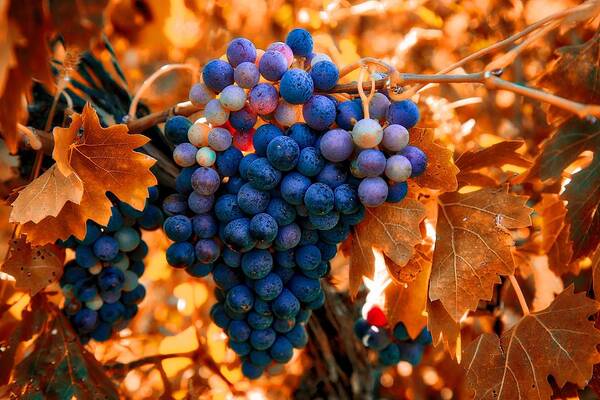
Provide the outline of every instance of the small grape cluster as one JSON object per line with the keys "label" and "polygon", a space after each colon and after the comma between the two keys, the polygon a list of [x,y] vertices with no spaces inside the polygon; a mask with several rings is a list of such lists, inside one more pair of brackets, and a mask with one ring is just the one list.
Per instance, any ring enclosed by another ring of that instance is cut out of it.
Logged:
{"label": "small grape cluster", "polygon": [[139,211],[112,196],[113,206],[110,220],[106,227],[102,227],[89,219],[86,225],[86,235],[81,241],[72,237],[60,244],[75,251],[75,258],[66,264],[60,282],[61,287],[66,299],[63,311],[69,319],[83,343],[87,343],[91,338],[97,341],[106,341],[117,331],[125,328],[138,311],[138,304],[144,299],[146,292],[145,287],[138,281],[145,269],[143,260],[148,252],[148,247],[141,237],[140,228],[147,230],[157,229],[162,225],[163,215],[160,208],[152,204],[158,201],[158,190],[156,186],[149,189],[149,197],[143,211]]}
{"label": "small grape cluster", "polygon": [[[166,254],[168,263],[196,277],[211,275],[215,281],[217,302],[211,310],[212,320],[228,334],[230,347],[242,358],[242,372],[249,378],[258,378],[270,365],[287,363],[293,357],[293,349],[305,347],[308,338],[305,325],[313,309],[323,306],[325,298],[320,279],[327,275],[338,245],[348,237],[352,226],[361,222],[365,214],[365,208],[402,200],[407,193],[406,178],[423,173],[427,161],[424,152],[408,145],[408,132],[405,127],[392,124],[384,131],[377,120],[363,119],[361,104],[353,100],[339,103],[332,97],[321,94],[337,85],[340,71],[326,55],[312,53],[313,41],[307,30],[293,29],[284,42],[273,43],[263,53],[245,38],[234,39],[227,48],[226,59],[211,60],[202,70],[203,83],[194,84],[190,91],[191,103],[204,106],[204,117],[193,123],[183,116],[172,117],[165,123],[164,136],[174,144],[173,159],[182,169],[176,181],[177,192],[164,199],[163,209],[168,216],[163,225],[166,235],[173,241]],[[412,102],[392,103],[381,93],[371,103],[383,120],[404,122],[409,129],[418,121],[418,110]],[[382,155],[384,168],[376,169],[381,157],[373,156],[369,151]],[[388,162],[390,166],[387,176],[391,183],[381,177]],[[401,157],[403,163],[399,168],[394,157]],[[375,149],[383,140],[385,151]],[[295,63],[303,68],[291,68]]]}
{"label": "small grape cluster", "polygon": [[369,310],[366,319],[360,318],[355,322],[354,329],[355,334],[363,343],[366,347],[375,351],[378,353],[378,361],[380,365],[385,367],[395,365],[402,361],[407,362],[414,366],[421,362],[425,348],[432,343],[432,337],[429,331],[425,328],[420,332],[416,339],[412,340],[403,323],[399,323],[394,326],[391,336],[387,328],[388,322],[380,307],[375,306]]}

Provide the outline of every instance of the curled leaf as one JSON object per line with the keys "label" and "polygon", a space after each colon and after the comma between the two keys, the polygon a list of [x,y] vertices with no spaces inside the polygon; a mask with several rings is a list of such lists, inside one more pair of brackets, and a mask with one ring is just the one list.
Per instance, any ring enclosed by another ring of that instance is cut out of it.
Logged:
{"label": "curled leaf", "polygon": [[371,249],[375,248],[380,250],[397,265],[404,266],[410,259],[414,253],[414,246],[421,241],[421,236],[419,225],[425,216],[424,206],[416,200],[408,198],[399,203],[388,203],[376,208],[367,208],[364,220],[353,229],[351,248],[351,255],[349,273],[349,283],[351,296],[354,297],[357,293],[363,277],[373,278],[375,258]]}

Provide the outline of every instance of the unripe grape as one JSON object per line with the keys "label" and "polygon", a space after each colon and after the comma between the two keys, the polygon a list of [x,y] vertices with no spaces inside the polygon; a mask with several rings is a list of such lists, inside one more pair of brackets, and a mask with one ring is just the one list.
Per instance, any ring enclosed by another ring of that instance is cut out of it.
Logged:
{"label": "unripe grape", "polygon": [[213,99],[207,103],[204,112],[205,117],[208,123],[212,124],[213,126],[217,126],[222,125],[226,123],[229,117],[229,111],[223,108],[219,100]]}
{"label": "unripe grape", "polygon": [[192,103],[197,106],[201,105],[205,105],[211,100],[215,98],[215,93],[211,90],[203,83],[195,83],[190,89],[189,98]]}
{"label": "unripe grape", "polygon": [[317,53],[319,54],[316,54],[311,58],[310,63],[311,67],[314,67],[314,65],[321,61],[327,61],[332,62],[332,60],[327,54],[321,53]]}
{"label": "unripe grape", "polygon": [[396,124],[392,124],[385,128],[383,134],[383,138],[381,144],[385,149],[393,152],[397,152],[402,150],[408,145],[409,139],[409,134],[408,130],[404,127]]}
{"label": "unripe grape", "polygon": [[376,120],[370,119],[362,119],[353,126],[352,135],[354,143],[361,148],[372,148],[378,145],[381,141],[383,137],[383,130],[380,124]]}
{"label": "unripe grape", "polygon": [[201,166],[206,167],[210,167],[215,163],[216,159],[216,154],[214,150],[209,147],[201,147],[196,153],[195,159],[197,163]]}
{"label": "unripe grape", "polygon": [[387,161],[385,168],[385,173],[387,177],[396,182],[400,182],[405,181],[411,176],[412,171],[412,167],[410,161],[405,157],[401,155],[392,155]]}
{"label": "unripe grape", "polygon": [[187,136],[190,143],[197,147],[203,147],[208,145],[208,134],[211,128],[207,124],[196,122],[188,128]]}
{"label": "unripe grape", "polygon": [[208,139],[208,143],[211,148],[216,151],[223,151],[230,147],[233,139],[231,133],[227,129],[221,128],[214,128],[209,132]]}
{"label": "unripe grape", "polygon": [[230,111],[237,111],[243,108],[245,104],[246,98],[246,94],[243,88],[234,85],[230,85],[223,89],[219,96],[219,100],[222,106],[226,109]]}
{"label": "unripe grape", "polygon": [[281,125],[287,127],[291,126],[299,120],[301,116],[301,107],[298,105],[294,105],[289,103],[282,99],[279,103],[275,111],[274,117],[277,122]]}
{"label": "unripe grape", "polygon": [[174,148],[173,155],[173,159],[178,166],[185,167],[189,167],[195,164],[195,158],[197,150],[195,146],[190,143],[181,143]]}

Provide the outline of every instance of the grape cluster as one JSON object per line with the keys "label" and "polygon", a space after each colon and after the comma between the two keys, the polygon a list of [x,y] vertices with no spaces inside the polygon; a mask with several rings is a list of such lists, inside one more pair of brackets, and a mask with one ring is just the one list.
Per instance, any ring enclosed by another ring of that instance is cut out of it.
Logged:
{"label": "grape cluster", "polygon": [[368,348],[378,352],[378,363],[383,366],[391,366],[403,361],[407,362],[413,365],[417,365],[421,362],[425,348],[432,343],[432,337],[429,331],[425,328],[420,332],[416,339],[412,340],[405,327],[401,322],[395,325],[390,336],[387,326],[387,320],[379,307],[375,306],[368,312],[367,319],[360,318],[355,322],[354,329],[355,334],[363,343]]}
{"label": "grape cluster", "polygon": [[60,244],[75,251],[75,258],[66,264],[60,282],[66,300],[63,311],[68,317],[83,343],[93,339],[97,341],[106,341],[117,331],[125,328],[138,311],[138,304],[145,298],[146,290],[139,280],[145,269],[143,260],[148,251],[147,245],[141,238],[140,228],[147,230],[157,229],[162,225],[163,215],[160,208],[152,204],[158,200],[158,190],[156,186],[149,189],[150,195],[143,211],[139,211],[112,196],[113,204],[111,217],[107,226],[102,227],[89,219],[86,225],[86,234],[84,239],[80,241],[72,237]]}
{"label": "grape cluster", "polygon": [[[313,40],[304,29],[293,29],[285,41],[273,43],[264,51],[256,49],[253,43],[243,38],[234,39],[227,48],[226,58],[209,61],[202,71],[203,83],[194,84],[190,91],[190,102],[204,107],[204,117],[193,123],[181,115],[170,118],[165,125],[165,137],[174,144],[173,159],[182,169],[176,183],[177,192],[164,199],[163,209],[168,216],[163,225],[165,233],[173,241],[166,254],[168,263],[196,277],[211,275],[216,285],[217,302],[211,310],[212,320],[228,334],[230,347],[242,358],[242,371],[248,378],[258,378],[269,365],[290,361],[294,348],[303,348],[308,340],[305,325],[313,310],[326,301],[319,279],[327,275],[338,245],[348,237],[352,226],[362,221],[366,207],[402,200],[407,193],[406,178],[422,173],[427,162],[425,153],[408,145],[408,130],[418,119],[418,110],[412,102],[391,103],[385,95],[375,96],[371,103],[379,120],[363,119],[361,103],[354,100],[340,103],[324,93],[337,85],[339,70],[326,54],[313,54]],[[384,133],[379,121],[392,121]],[[382,156],[384,169],[376,166]],[[401,157],[401,169],[393,157]],[[385,138],[385,147],[376,148]]]}

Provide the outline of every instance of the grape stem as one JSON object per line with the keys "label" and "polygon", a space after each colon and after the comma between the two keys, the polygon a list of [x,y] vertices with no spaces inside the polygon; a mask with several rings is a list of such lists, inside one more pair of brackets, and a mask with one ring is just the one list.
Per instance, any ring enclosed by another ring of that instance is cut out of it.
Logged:
{"label": "grape stem", "polygon": [[517,297],[520,305],[523,312],[524,316],[530,315],[530,311],[526,301],[524,295],[516,278],[514,274],[509,276],[509,278]]}

